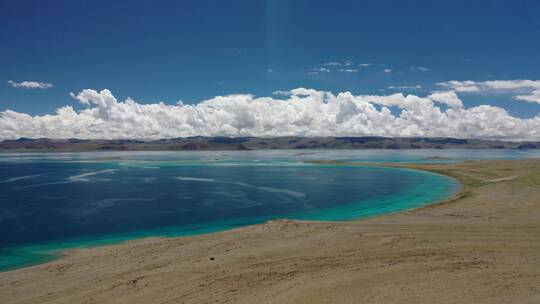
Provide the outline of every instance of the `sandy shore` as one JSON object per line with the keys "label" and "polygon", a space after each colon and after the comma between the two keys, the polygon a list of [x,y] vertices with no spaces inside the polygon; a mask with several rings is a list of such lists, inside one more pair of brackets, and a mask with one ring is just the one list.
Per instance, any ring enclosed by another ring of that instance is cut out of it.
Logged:
{"label": "sandy shore", "polygon": [[409,212],[353,222],[331,223],[277,221],[215,234],[185,238],[136,240],[118,245],[71,251],[64,258],[50,263],[0,274],[0,303],[322,303],[540,303],[540,160],[517,160],[513,161],[479,161],[451,164],[396,165],[430,170],[447,174],[460,180],[464,185],[462,196],[452,201]]}

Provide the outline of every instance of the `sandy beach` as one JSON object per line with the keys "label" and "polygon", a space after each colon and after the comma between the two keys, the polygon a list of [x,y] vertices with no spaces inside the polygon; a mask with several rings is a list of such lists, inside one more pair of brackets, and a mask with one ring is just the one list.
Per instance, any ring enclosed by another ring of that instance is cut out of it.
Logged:
{"label": "sandy beach", "polygon": [[46,264],[0,273],[0,303],[298,303],[540,303],[540,159],[497,161],[474,161],[446,164],[386,164],[392,166],[422,169],[450,175],[463,183],[462,192],[454,199],[412,211],[349,222],[303,222],[279,220],[219,233],[183,238],[156,238],[136,240],[116,245],[69,251],[60,259]]}

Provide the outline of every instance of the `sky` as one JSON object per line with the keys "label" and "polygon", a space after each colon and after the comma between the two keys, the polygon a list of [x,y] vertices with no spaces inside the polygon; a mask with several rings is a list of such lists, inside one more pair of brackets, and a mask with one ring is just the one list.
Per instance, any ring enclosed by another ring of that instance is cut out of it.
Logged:
{"label": "sky", "polygon": [[0,140],[22,137],[138,138],[146,139],[200,135],[244,136],[323,135],[443,136],[540,141],[540,1],[387,1],[302,0],[190,1],[0,1]]}

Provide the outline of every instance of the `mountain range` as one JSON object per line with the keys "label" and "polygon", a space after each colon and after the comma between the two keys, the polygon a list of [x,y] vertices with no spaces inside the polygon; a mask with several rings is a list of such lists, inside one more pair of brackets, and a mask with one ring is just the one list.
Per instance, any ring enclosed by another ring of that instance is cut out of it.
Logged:
{"label": "mountain range", "polygon": [[143,151],[184,150],[252,150],[275,149],[536,149],[540,148],[540,142],[529,141],[521,142],[473,139],[409,137],[393,138],[372,136],[358,137],[280,137],[270,138],[248,137],[207,137],[197,136],[191,137],[154,140],[150,141],[121,139],[109,140],[79,139],[72,138],[68,139],[55,139],[41,138],[37,139],[21,138],[14,140],[5,140],[0,143],[0,151],[101,151],[105,150],[116,151]]}

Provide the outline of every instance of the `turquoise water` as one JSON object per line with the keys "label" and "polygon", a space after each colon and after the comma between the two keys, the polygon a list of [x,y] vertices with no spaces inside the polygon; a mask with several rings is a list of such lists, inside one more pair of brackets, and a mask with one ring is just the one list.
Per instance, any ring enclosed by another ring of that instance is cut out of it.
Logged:
{"label": "turquoise water", "polygon": [[[433,161],[433,156],[444,157],[444,161],[464,160],[465,152],[453,151],[442,156],[438,150],[397,153],[354,151],[299,151],[213,152],[127,152],[24,154],[0,154],[0,269],[7,270],[52,260],[61,250],[113,243],[150,236],[185,236],[220,231],[279,218],[330,221],[344,221],[410,209],[448,198],[460,188],[457,182],[445,176],[427,172],[406,169],[306,164],[305,160],[328,159],[365,161]],[[534,153],[526,154],[484,154],[480,151],[466,151],[469,159],[534,157]]]}

